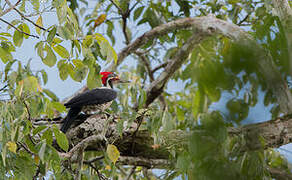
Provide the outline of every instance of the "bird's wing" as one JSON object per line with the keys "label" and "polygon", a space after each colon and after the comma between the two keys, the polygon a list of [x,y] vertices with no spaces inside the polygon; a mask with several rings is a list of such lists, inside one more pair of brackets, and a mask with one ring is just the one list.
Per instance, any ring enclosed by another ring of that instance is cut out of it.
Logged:
{"label": "bird's wing", "polygon": [[94,105],[101,104],[112,101],[113,100],[117,97],[117,92],[112,89],[102,88],[95,88],[97,89],[90,90],[82,93],[74,97],[66,103],[64,104],[67,108],[78,107],[89,105]]}

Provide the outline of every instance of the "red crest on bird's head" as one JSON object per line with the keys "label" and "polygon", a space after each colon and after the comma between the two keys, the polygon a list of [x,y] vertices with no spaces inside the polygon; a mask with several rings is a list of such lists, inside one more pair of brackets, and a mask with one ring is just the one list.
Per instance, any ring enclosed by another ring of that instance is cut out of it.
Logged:
{"label": "red crest on bird's head", "polygon": [[108,82],[106,82],[109,74],[113,74],[113,72],[100,72],[101,76],[102,74],[102,79],[101,77],[103,85],[107,86],[106,85],[106,83]]}

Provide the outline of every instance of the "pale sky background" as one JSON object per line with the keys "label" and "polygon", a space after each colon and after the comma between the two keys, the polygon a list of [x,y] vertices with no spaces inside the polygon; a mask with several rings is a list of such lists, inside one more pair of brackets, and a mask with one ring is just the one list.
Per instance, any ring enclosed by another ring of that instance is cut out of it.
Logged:
{"label": "pale sky background", "polygon": [[[60,80],[58,73],[58,70],[56,64],[52,69],[44,65],[34,49],[35,44],[38,40],[34,38],[30,37],[29,39],[24,39],[22,46],[20,48],[16,48],[16,53],[12,53],[14,58],[20,60],[24,64],[30,59],[32,59],[31,63],[32,69],[36,71],[38,70],[45,69],[48,74],[48,83],[44,87],[49,89],[53,91],[61,100],[71,95],[86,84],[86,80],[80,83],[73,81],[70,77],[64,81]],[[266,121],[271,119],[270,110],[271,107],[265,107],[263,104],[264,93],[259,93],[259,99],[258,104],[254,107],[250,109],[248,117],[243,122],[243,124],[246,124]],[[215,103],[210,108],[214,110],[219,110],[224,113],[224,112],[229,113],[225,105],[228,100],[229,99],[235,96],[231,94],[226,92],[222,94],[222,96],[219,102]],[[42,13],[43,19],[44,27],[48,27],[54,24],[57,24],[57,18],[54,13]],[[183,85],[182,81],[177,82],[173,81],[169,81],[167,88],[167,92],[171,94],[175,92],[183,90]],[[292,144],[288,144],[278,149],[278,151],[282,154],[292,163]],[[120,43],[124,41],[123,36],[115,36],[123,39],[116,39],[116,43],[114,48],[118,53],[124,46],[124,44]],[[11,12],[2,17],[2,18],[10,22],[11,21],[16,18],[20,19],[17,13]],[[123,64],[127,64],[129,66],[135,66],[135,60],[129,57],[127,59]],[[150,28],[141,28],[139,25],[139,34],[135,35],[134,39]],[[6,31],[6,25],[0,22],[0,32]],[[105,35],[105,30],[107,30],[100,25],[98,32]],[[32,34],[36,34],[33,26],[26,22],[29,26]],[[0,60],[0,71],[4,71],[4,64]],[[115,28],[115,34],[122,34],[119,28]],[[30,19],[35,22],[38,18],[37,16]],[[89,1],[90,4],[93,4],[97,1]],[[130,24],[131,28],[136,28],[135,26]],[[87,10],[91,12],[92,8]],[[0,84],[0,88],[4,85]],[[67,44],[67,49],[70,49]],[[14,68],[17,67],[15,63]],[[66,43],[62,45],[66,46]],[[239,95],[243,97],[243,94]]]}

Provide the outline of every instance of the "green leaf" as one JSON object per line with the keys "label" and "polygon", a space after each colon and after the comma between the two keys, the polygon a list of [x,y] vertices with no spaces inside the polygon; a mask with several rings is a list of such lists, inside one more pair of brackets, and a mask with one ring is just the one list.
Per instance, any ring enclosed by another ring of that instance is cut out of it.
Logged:
{"label": "green leaf", "polygon": [[54,108],[59,112],[65,112],[66,110],[65,106],[62,104],[58,102],[52,102]]}
{"label": "green leaf", "polygon": [[179,155],[178,160],[177,158],[176,168],[183,172],[186,172],[189,168],[190,161],[189,160],[187,156],[188,155],[183,154],[185,155]]}
{"label": "green leaf", "polygon": [[[16,25],[22,22],[23,21],[21,21],[18,19],[13,19],[15,20],[11,21],[11,24],[15,26]],[[7,30],[8,30],[13,26],[7,26]]]}
{"label": "green leaf", "polygon": [[66,135],[62,132],[55,126],[53,126],[54,135],[55,135],[57,143],[64,151],[68,151],[69,145]]}
{"label": "green leaf", "polygon": [[115,37],[113,36],[114,24],[110,21],[106,21],[107,26],[108,24],[107,29],[107,33],[108,37],[111,39],[113,46],[115,43]]}
{"label": "green leaf", "polygon": [[10,33],[5,32],[1,32],[3,33],[0,33],[1,37],[2,36],[12,37]]}
{"label": "green leaf", "polygon": [[[11,61],[8,63],[7,64],[5,67],[5,71],[4,69],[5,75],[5,81],[7,78],[9,70],[10,72],[11,67],[14,63],[15,61],[16,63],[16,60],[12,60],[14,61]],[[1,54],[1,49],[0,52]],[[1,57],[1,56],[0,55],[0,57]]]}
{"label": "green leaf", "polygon": [[107,147],[107,151],[106,151],[108,156],[111,161],[115,164],[119,157],[120,157],[120,153],[116,146],[111,144],[110,143]]}
{"label": "green leaf", "polygon": [[63,81],[66,80],[69,74],[68,66],[65,62],[67,61],[64,60],[60,60],[62,61],[59,61],[57,66],[58,66],[59,71],[59,75],[60,77]]}
{"label": "green leaf", "polygon": [[77,41],[79,40],[73,40],[73,43],[76,48],[77,48],[79,53],[81,52],[81,47],[79,42]]}
{"label": "green leaf", "polygon": [[43,89],[43,92],[48,96],[54,101],[59,101],[58,97],[51,91],[48,89]]}
{"label": "green leaf", "polygon": [[65,27],[61,26],[58,26],[57,29],[57,31],[61,37],[67,40],[69,39],[73,39],[73,34],[72,36],[73,30],[70,31],[67,27],[63,26]]}
{"label": "green leaf", "polygon": [[41,91],[42,90],[40,86],[36,77],[32,76],[29,76],[24,79],[18,82],[15,92],[16,97],[17,96],[21,96],[23,91],[27,91],[33,93],[39,91],[37,90]]}
{"label": "green leaf", "polygon": [[67,15],[67,6],[66,1],[64,1],[60,3],[58,7],[56,7],[58,19],[59,20],[59,24],[63,24],[65,22]]}
{"label": "green leaf", "polygon": [[37,12],[39,12],[40,5],[40,1],[38,0],[32,0],[31,3],[32,1],[33,9]]}
{"label": "green leaf", "polygon": [[40,86],[39,85],[38,80],[37,78],[33,76],[30,76],[24,79],[24,88],[25,88],[31,92],[37,92],[37,90],[40,90]]}
{"label": "green leaf", "polygon": [[56,36],[53,40],[53,43],[59,44],[59,43],[63,42],[63,40],[57,37]]}
{"label": "green leaf", "polygon": [[98,78],[98,73],[100,69],[99,67],[99,69],[94,67],[91,67],[88,74],[87,81],[87,85],[89,89],[92,89],[100,86],[101,84],[100,85],[100,80]]}
{"label": "green leaf", "polygon": [[143,12],[144,6],[142,6],[138,8],[134,11],[134,14],[133,19],[136,20],[140,17],[141,13]]}
{"label": "green leaf", "polygon": [[44,58],[44,42],[39,42],[35,45],[35,49],[37,50],[38,55],[42,58]]}
{"label": "green leaf", "polygon": [[[22,27],[23,32],[27,32],[25,33],[30,34],[30,30],[27,24],[24,23],[23,22]],[[25,34],[23,35],[25,39],[28,39],[29,37],[30,36]]]}
{"label": "green leaf", "polygon": [[47,74],[45,70],[41,70],[42,77],[44,84],[46,84],[48,80],[48,78]]}
{"label": "green leaf", "polygon": [[107,58],[107,62],[111,62],[109,61],[114,60],[115,63],[117,63],[117,55],[115,51],[111,45],[109,43],[106,38],[104,38],[101,34],[97,33],[94,35],[100,47],[102,56],[106,56]]}
{"label": "green leaf", "polygon": [[[22,45],[24,34],[16,30],[15,31],[13,37],[13,41],[15,45],[15,46],[20,47]],[[21,27],[23,26],[18,26],[18,28]]]}
{"label": "green leaf", "polygon": [[13,58],[10,52],[1,47],[0,48],[0,57],[3,63],[5,64],[9,61],[13,59]]}
{"label": "green leaf", "polygon": [[51,145],[53,142],[53,136],[52,132],[50,128],[48,128],[42,135],[41,140],[45,140],[47,144]]}
{"label": "green leaf", "polygon": [[17,146],[15,142],[10,141],[6,143],[6,145],[8,148],[8,150],[16,154],[16,152]]}
{"label": "green leaf", "polygon": [[54,66],[55,65],[57,60],[55,55],[51,48],[47,45],[45,47],[45,52],[46,50],[47,54],[45,58],[42,58],[43,63],[50,67]]}
{"label": "green leaf", "polygon": [[61,56],[63,58],[68,59],[70,55],[68,51],[64,47],[60,45],[55,45],[57,46],[53,46],[53,48],[57,54]]}
{"label": "green leaf", "polygon": [[[41,27],[43,27],[43,23],[42,16],[39,16],[39,17],[36,22],[37,25]],[[37,34],[39,34],[40,36],[41,31],[40,33],[41,29],[40,28],[36,26],[36,28],[35,26]]]}
{"label": "green leaf", "polygon": [[53,27],[48,34],[47,39],[47,41],[50,45],[52,43],[54,38],[56,34],[57,29],[56,26],[53,26]]}
{"label": "green leaf", "polygon": [[46,146],[46,143],[42,143],[41,147],[38,153],[39,158],[40,156],[41,161],[45,162],[44,161],[44,158]]}
{"label": "green leaf", "polygon": [[46,126],[39,126],[34,129],[33,130],[33,135],[35,135],[47,128]]}
{"label": "green leaf", "polygon": [[76,81],[80,82],[84,79],[85,79],[86,76],[88,72],[88,67],[84,65],[82,61],[78,59],[76,59],[72,61],[75,67],[74,69],[74,73],[70,73],[71,78]]}

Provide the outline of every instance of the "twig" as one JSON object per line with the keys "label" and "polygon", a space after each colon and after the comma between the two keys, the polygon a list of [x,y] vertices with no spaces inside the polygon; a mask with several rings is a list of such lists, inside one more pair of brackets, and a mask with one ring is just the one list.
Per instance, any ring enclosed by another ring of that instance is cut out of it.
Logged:
{"label": "twig", "polygon": [[126,180],[130,180],[131,177],[135,171],[136,167],[137,166],[133,166],[126,179]]}
{"label": "twig", "polygon": [[112,0],[110,0],[113,5],[122,13],[122,9]]}
{"label": "twig", "polygon": [[84,160],[84,163],[87,164],[93,163],[93,162],[101,160],[105,157],[103,156],[98,156],[89,160]]}
{"label": "twig", "polygon": [[27,104],[25,100],[22,101],[25,106],[26,110],[27,110],[28,116],[29,121],[31,121],[31,116],[30,111]]}
{"label": "twig", "polygon": [[[29,18],[25,17],[25,15],[16,8],[13,9],[21,16],[21,17],[29,22],[40,29],[47,32],[51,32],[47,29],[46,29],[43,27],[37,24],[31,20]],[[61,36],[57,33],[56,34],[57,36]]]}
{"label": "twig", "polygon": [[8,87],[7,83],[5,86],[0,89],[0,91],[2,91],[7,87]]}
{"label": "twig", "polygon": [[30,154],[33,155],[35,155],[35,153],[34,153],[27,148],[26,145],[20,142],[18,144],[26,151]]}
{"label": "twig", "polygon": [[141,1],[137,0],[135,4],[130,8],[129,12],[130,12],[137,6],[135,5],[139,5],[137,4]]}
{"label": "twig", "polygon": [[150,82],[154,81],[154,77],[152,72],[151,67],[149,60],[150,59],[147,59],[145,55],[137,51],[136,50],[135,54],[140,57],[141,60],[144,64],[148,73],[150,80]]}
{"label": "twig", "polygon": [[127,46],[130,42],[129,41],[129,39],[128,35],[126,31],[127,23],[127,17],[126,16],[122,16],[123,22],[123,33],[125,38],[126,44]]}
{"label": "twig", "polygon": [[127,18],[128,18],[130,14],[129,7],[126,8],[128,9],[124,12],[120,11],[122,12],[120,12],[122,17],[123,22],[123,26],[122,30],[123,28],[123,33],[126,41],[126,45],[128,45],[130,42],[129,37],[127,31]]}
{"label": "twig", "polygon": [[116,167],[119,171],[120,169],[120,171],[125,177],[127,175],[125,171],[119,164],[115,164]]}
{"label": "twig", "polygon": [[100,180],[106,180],[109,178],[107,178],[99,172],[99,170],[94,166],[90,163],[87,165],[89,166],[96,171],[98,176]]}
{"label": "twig", "polygon": [[33,180],[37,180],[40,172],[40,163],[37,167],[37,169],[35,175],[33,176]]}
{"label": "twig", "polygon": [[39,38],[39,36],[29,34],[21,30],[10,23],[5,20],[1,18],[0,17],[0,21],[1,21],[7,24],[16,30],[19,31],[19,32],[32,37],[40,39]]}
{"label": "twig", "polygon": [[[90,136],[84,139],[72,148],[69,152],[65,153],[59,153],[60,156],[66,158],[72,158],[73,155],[81,149],[86,149],[88,145],[92,144],[93,143],[102,141],[105,138],[101,135],[93,135],[91,136]],[[75,162],[76,161],[75,159],[71,159],[71,162]]]}
{"label": "twig", "polygon": [[250,14],[248,14],[238,23],[237,24],[239,27],[243,22],[247,20]]}
{"label": "twig", "polygon": [[162,68],[166,67],[169,62],[167,62],[169,61],[165,62],[159,65],[152,70],[152,73],[154,73],[158,70]]}
{"label": "twig", "polygon": [[1,13],[0,12],[0,17],[8,13],[9,12],[18,5],[21,1],[22,0],[18,0],[13,6],[8,0],[5,0],[6,2],[9,6],[9,8],[8,8],[4,11]]}

